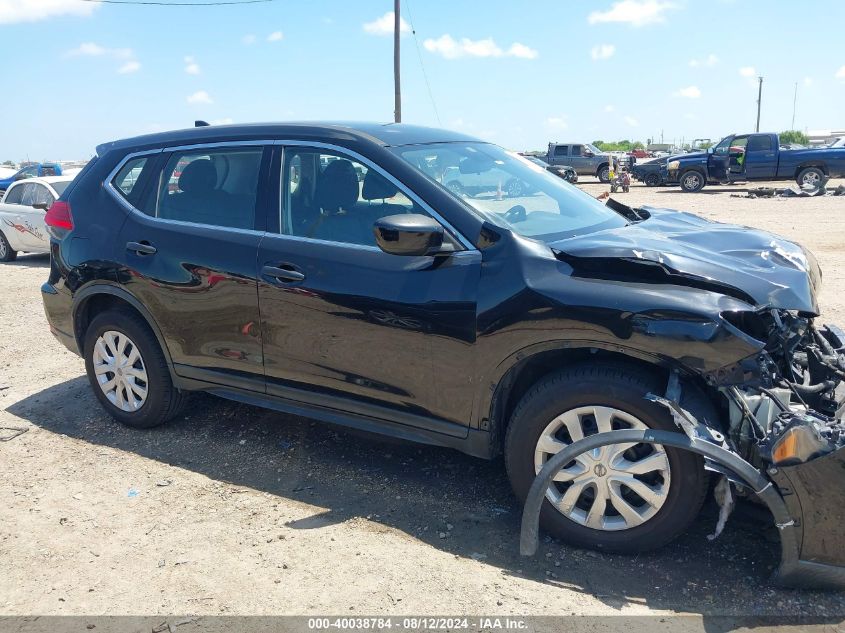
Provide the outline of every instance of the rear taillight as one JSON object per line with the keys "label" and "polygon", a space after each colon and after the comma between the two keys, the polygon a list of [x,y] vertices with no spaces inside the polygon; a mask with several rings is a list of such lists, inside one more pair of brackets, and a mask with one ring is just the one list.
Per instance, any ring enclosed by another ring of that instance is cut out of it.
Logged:
{"label": "rear taillight", "polygon": [[71,230],[74,228],[70,205],[66,201],[57,200],[48,209],[45,216],[45,222],[47,226],[60,229]]}

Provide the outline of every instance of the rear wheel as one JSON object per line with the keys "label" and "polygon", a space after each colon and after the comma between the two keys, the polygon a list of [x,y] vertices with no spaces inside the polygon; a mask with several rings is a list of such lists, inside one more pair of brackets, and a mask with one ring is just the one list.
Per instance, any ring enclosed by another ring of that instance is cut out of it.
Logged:
{"label": "rear wheel", "polygon": [[110,310],[97,315],[92,321],[85,335],[84,350],[86,371],[91,385],[97,398],[112,417],[129,426],[137,428],[149,428],[162,424],[178,414],[185,402],[185,394],[173,386],[166,360],[156,338],[146,323],[134,312],[119,310]]}
{"label": "rear wheel", "polygon": [[801,170],[796,179],[797,184],[800,186],[806,185],[815,188],[820,187],[825,177],[824,171],[816,167],[812,167]]}
{"label": "rear wheel", "polygon": [[[562,470],[548,490],[541,512],[541,526],[547,532],[574,545],[623,552],[634,552],[657,548],[672,540],[688,527],[699,511],[707,491],[707,477],[700,457],[689,452],[648,444],[610,446],[580,455]],[[534,478],[548,459],[568,445],[588,435],[619,429],[643,429],[678,430],[665,408],[644,399],[646,392],[660,392],[662,385],[633,367],[605,365],[574,367],[543,379],[525,395],[515,411],[507,432],[505,451],[507,469],[515,494],[524,500]],[[692,406],[688,401],[698,392],[691,392],[683,403],[685,407],[713,410],[707,401]],[[712,414],[695,411],[697,418],[706,419]]]}
{"label": "rear wheel", "polygon": [[17,251],[13,250],[7,239],[1,230],[0,233],[0,262],[7,262],[14,261],[17,256]]}

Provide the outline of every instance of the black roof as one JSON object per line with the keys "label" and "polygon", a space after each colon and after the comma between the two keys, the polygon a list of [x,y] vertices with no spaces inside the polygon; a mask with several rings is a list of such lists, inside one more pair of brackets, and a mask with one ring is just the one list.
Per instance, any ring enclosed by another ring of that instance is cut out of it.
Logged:
{"label": "black roof", "polygon": [[400,123],[342,122],[286,122],[282,123],[256,123],[198,127],[152,134],[114,141],[97,146],[98,155],[114,149],[136,148],[236,140],[258,140],[290,137],[300,140],[343,141],[361,141],[374,143],[383,146],[395,146],[443,142],[478,141],[478,139],[459,133],[441,129]]}

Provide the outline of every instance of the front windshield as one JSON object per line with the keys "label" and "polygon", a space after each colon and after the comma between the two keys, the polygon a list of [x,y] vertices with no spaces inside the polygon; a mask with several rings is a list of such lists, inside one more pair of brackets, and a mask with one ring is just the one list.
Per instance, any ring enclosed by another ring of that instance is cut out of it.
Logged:
{"label": "front windshield", "polygon": [[475,142],[450,142],[396,147],[393,151],[432,180],[444,186],[483,217],[495,224],[524,236],[550,242],[604,229],[624,226],[628,223],[619,215],[591,196],[521,156],[491,144]]}
{"label": "front windshield", "polygon": [[597,155],[603,153],[602,150],[591,144],[587,143],[585,147]]}

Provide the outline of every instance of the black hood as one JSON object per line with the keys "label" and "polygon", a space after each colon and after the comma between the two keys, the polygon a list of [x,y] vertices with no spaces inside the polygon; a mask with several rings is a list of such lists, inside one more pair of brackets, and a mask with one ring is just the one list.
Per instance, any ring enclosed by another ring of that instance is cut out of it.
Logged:
{"label": "black hood", "polygon": [[816,295],[820,288],[821,273],[813,254],[797,244],[767,232],[741,226],[712,222],[692,214],[662,209],[644,208],[649,217],[641,222],[555,242],[551,244],[558,257],[573,266],[575,274],[585,275],[614,276],[628,280],[685,285],[717,291],[740,298],[757,306],[801,311],[814,314],[819,313]]}

